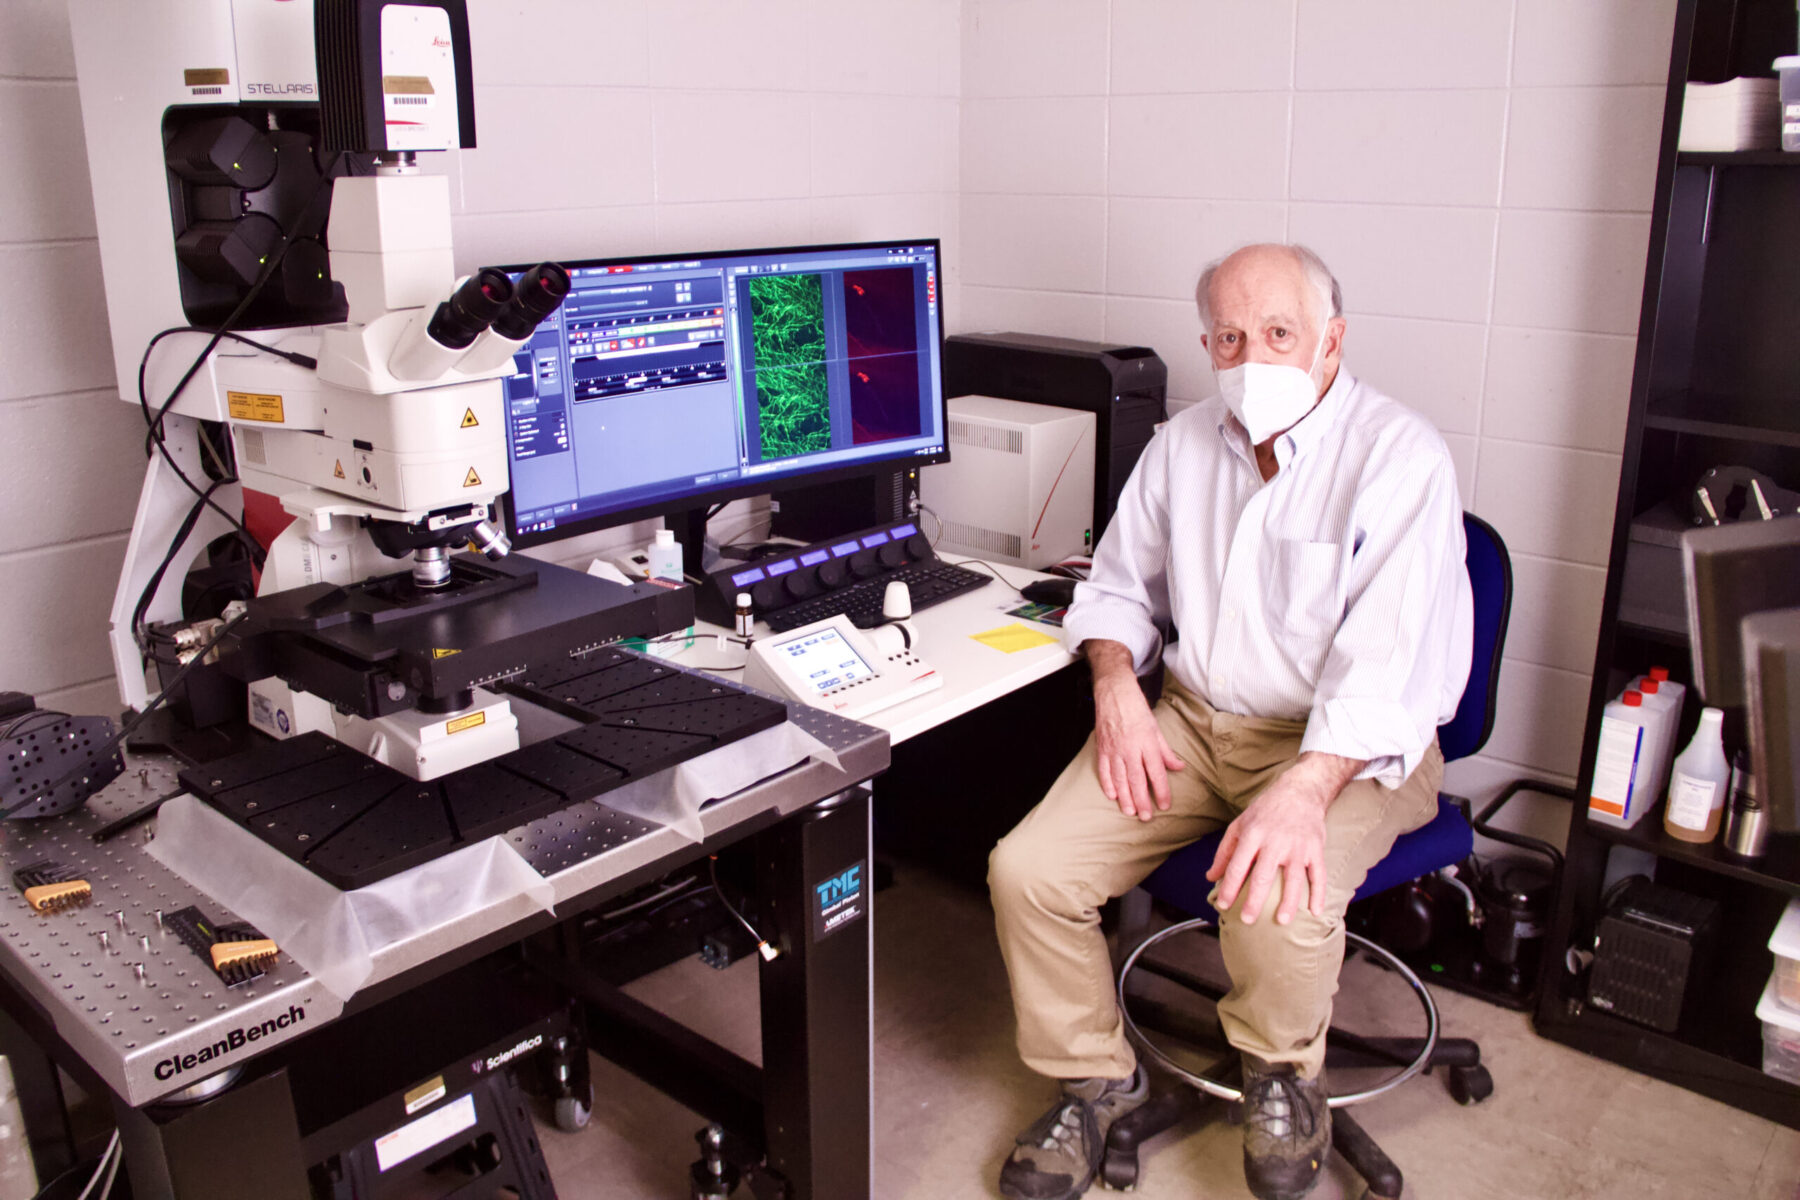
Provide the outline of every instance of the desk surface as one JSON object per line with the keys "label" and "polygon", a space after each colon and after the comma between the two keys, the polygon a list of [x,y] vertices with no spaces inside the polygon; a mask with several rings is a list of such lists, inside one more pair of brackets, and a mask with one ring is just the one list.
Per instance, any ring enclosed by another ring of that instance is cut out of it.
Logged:
{"label": "desk surface", "polygon": [[[945,681],[941,688],[860,719],[867,724],[885,730],[896,745],[1060,670],[1075,659],[1062,645],[1060,628],[1006,615],[1025,602],[1013,586],[994,578],[986,586],[916,613],[910,621],[916,633],[915,650],[939,671]],[[1017,622],[1056,638],[1054,643],[1009,653],[975,640],[975,635]],[[734,666],[743,659],[737,647],[722,655],[708,639],[667,655],[673,662],[702,669],[717,669],[727,661]],[[995,568],[1004,579],[1020,586],[1050,576],[1002,563]],[[696,628],[705,634],[727,632],[704,623]],[[758,620],[756,636],[769,636],[768,625]],[[982,569],[975,559],[946,560]]]}

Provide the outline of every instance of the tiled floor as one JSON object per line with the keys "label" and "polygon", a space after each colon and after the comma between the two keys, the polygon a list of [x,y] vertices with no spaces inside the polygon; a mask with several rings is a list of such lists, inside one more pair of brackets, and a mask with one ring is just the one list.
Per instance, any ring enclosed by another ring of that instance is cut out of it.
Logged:
{"label": "tiled floor", "polygon": [[[1800,1133],[1537,1038],[1524,1016],[1457,995],[1438,993],[1447,1033],[1477,1038],[1496,1082],[1495,1096],[1479,1107],[1459,1108],[1436,1079],[1419,1080],[1357,1109],[1357,1116],[1407,1174],[1407,1197],[1418,1200],[1546,1200],[1550,1198],[1790,1200],[1800,1194]],[[876,896],[875,1196],[881,1200],[976,1200],[997,1195],[992,1182],[1014,1135],[1048,1105],[1052,1089],[1020,1066],[1013,1051],[1010,1000],[984,897],[916,871],[903,871],[897,885]],[[597,1108],[588,1130],[572,1135],[546,1129],[542,1137],[562,1200],[685,1200],[699,1117],[608,1064],[596,1061]],[[639,981],[634,993],[747,1056],[757,1057],[755,967],[745,961],[720,974],[691,959]],[[1221,1124],[1156,1140],[1149,1146],[1137,1195],[1145,1200],[1243,1200],[1241,1145],[1237,1129]],[[1389,978],[1365,989],[1348,977],[1341,1007],[1405,1011],[1405,993]],[[1337,1164],[1313,1195],[1324,1200],[1360,1197],[1361,1183]]]}

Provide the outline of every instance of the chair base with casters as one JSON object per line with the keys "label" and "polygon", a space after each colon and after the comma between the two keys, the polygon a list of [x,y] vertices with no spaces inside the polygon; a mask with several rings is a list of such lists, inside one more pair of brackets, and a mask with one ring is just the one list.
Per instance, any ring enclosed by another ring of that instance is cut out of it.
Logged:
{"label": "chair base with casters", "polygon": [[[1140,1172],[1139,1149],[1145,1141],[1191,1118],[1224,1111],[1235,1120],[1235,1110],[1220,1108],[1236,1101],[1238,1065],[1230,1062],[1225,1075],[1216,1079],[1194,1076],[1172,1061],[1142,1034],[1146,1028],[1197,1047],[1228,1049],[1219,1028],[1180,1008],[1129,994],[1129,982],[1135,970],[1148,972],[1216,1002],[1225,991],[1191,973],[1142,956],[1155,943],[1213,923],[1203,916],[1171,926],[1144,940],[1127,958],[1120,974],[1119,1003],[1128,1031],[1157,1068],[1182,1080],[1181,1086],[1157,1091],[1144,1105],[1120,1118],[1110,1129],[1099,1176],[1108,1187],[1121,1191],[1135,1187]],[[1346,933],[1353,946],[1409,982],[1424,1011],[1426,1030],[1424,1037],[1365,1037],[1334,1028],[1327,1032],[1327,1068],[1396,1068],[1396,1072],[1371,1089],[1331,1097],[1333,1147],[1367,1184],[1367,1200],[1398,1200],[1405,1185],[1401,1171],[1345,1108],[1392,1090],[1414,1075],[1444,1066],[1449,1089],[1460,1104],[1476,1103],[1492,1094],[1493,1083],[1480,1061],[1480,1047],[1471,1039],[1440,1037],[1436,1003],[1416,975],[1393,953],[1353,933]]]}

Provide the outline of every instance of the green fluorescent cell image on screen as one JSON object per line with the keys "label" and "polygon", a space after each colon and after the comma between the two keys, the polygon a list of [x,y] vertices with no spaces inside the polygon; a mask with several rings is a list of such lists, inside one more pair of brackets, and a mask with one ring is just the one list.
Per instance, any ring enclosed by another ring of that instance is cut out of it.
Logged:
{"label": "green fluorescent cell image on screen", "polygon": [[752,347],[758,405],[761,457],[766,460],[826,449],[831,445],[822,276],[815,274],[792,274],[754,278],[748,281],[752,326]]}

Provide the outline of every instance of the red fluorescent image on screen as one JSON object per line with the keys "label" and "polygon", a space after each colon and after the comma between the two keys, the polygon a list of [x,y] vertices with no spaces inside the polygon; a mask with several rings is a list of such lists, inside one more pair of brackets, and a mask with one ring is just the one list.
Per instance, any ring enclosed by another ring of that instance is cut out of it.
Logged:
{"label": "red fluorescent image on screen", "polygon": [[863,444],[919,435],[921,431],[921,416],[917,318],[914,301],[912,267],[846,271],[843,276],[850,400],[854,444]]}

